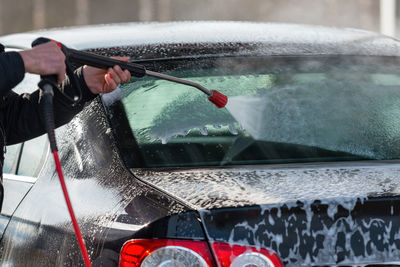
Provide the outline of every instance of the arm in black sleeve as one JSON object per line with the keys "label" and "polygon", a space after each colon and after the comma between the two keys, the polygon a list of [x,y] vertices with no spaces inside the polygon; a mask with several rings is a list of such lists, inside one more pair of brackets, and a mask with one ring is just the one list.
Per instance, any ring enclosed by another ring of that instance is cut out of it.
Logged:
{"label": "arm in black sleeve", "polygon": [[24,63],[19,53],[15,52],[6,52],[4,53],[0,53],[0,97],[4,96],[24,78],[25,70]]}
{"label": "arm in black sleeve", "polygon": [[[6,133],[6,141],[7,145],[18,143],[41,135],[45,133],[44,124],[42,117],[40,106],[40,90],[37,90],[31,94],[25,94],[19,95],[11,91],[6,97],[2,111],[4,126]],[[92,94],[85,83],[82,71],[82,67],[75,72],[75,73],[82,90],[82,99],[76,106],[57,90],[54,90],[54,112],[56,127],[58,127],[68,122],[78,113],[83,109],[85,103],[93,99],[96,95]],[[63,83],[61,89],[67,94],[73,95],[74,88],[73,87],[67,78]]]}

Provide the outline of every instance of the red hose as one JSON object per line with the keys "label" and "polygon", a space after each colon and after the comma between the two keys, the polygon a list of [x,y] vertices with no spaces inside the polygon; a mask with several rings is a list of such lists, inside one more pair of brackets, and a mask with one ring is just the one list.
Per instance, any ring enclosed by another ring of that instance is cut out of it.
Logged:
{"label": "red hose", "polygon": [[86,267],[90,267],[92,266],[90,261],[86,247],[78,224],[72,207],[66,186],[61,166],[58,155],[58,151],[56,149],[53,153],[54,158],[58,175],[64,196],[68,209],[72,222],[75,233],[85,264]]}

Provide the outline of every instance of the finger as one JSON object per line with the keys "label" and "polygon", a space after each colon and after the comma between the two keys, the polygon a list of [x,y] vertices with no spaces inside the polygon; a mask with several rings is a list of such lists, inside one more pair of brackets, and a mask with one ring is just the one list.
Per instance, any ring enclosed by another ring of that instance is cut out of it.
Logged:
{"label": "finger", "polygon": [[[121,79],[118,74],[117,71],[114,70],[115,66],[114,68],[109,68],[108,72],[109,76],[109,78],[113,79],[116,84],[119,84],[121,81]],[[118,67],[121,71],[122,73],[122,70]]]}
{"label": "finger", "polygon": [[[128,70],[124,70],[124,72],[123,76],[120,76],[122,82],[129,82],[131,78],[131,75],[129,71]],[[111,57],[118,60],[129,62],[128,61],[132,58],[128,57],[123,57],[118,56],[114,57]]]}
{"label": "finger", "polygon": [[125,82],[129,82],[131,78],[131,73],[127,70],[124,71],[126,79],[126,80],[123,81]]}
{"label": "finger", "polygon": [[109,89],[108,88],[109,85],[106,83],[104,83],[102,89],[100,93],[107,93]]}
{"label": "finger", "polygon": [[113,68],[115,72],[118,76],[120,80],[120,82],[124,82],[128,81],[128,78],[126,74],[120,67],[120,66],[117,65],[113,67]]}
{"label": "finger", "polygon": [[65,79],[66,78],[66,74],[64,73],[60,73],[56,76],[58,76],[58,84],[62,84],[62,83]]}
{"label": "finger", "polygon": [[111,76],[109,72],[105,77],[105,82],[106,80],[107,87],[103,93],[105,93],[109,92],[113,90],[117,87],[117,83],[115,81]]}

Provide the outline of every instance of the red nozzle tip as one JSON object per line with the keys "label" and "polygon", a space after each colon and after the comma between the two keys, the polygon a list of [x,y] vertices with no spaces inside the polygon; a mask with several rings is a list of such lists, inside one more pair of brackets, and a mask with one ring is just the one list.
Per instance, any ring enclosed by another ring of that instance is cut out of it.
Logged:
{"label": "red nozzle tip", "polygon": [[208,96],[208,100],[215,104],[218,108],[223,108],[227,104],[228,100],[227,96],[223,94],[216,90],[211,90],[212,94],[211,96]]}
{"label": "red nozzle tip", "polygon": [[62,44],[54,40],[50,40],[55,43],[56,43],[59,48],[62,49]]}

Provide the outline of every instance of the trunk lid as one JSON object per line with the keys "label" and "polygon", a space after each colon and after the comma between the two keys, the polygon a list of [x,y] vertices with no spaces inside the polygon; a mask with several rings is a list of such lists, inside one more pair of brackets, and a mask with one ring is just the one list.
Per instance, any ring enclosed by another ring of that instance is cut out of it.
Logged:
{"label": "trunk lid", "polygon": [[359,162],[347,162],[300,164],[269,165],[212,168],[190,169],[147,170],[139,169],[132,169],[133,174],[142,180],[186,202],[197,209],[206,209],[280,203],[338,198],[357,198],[375,197],[389,194],[394,195],[400,195],[400,161],[361,161]]}
{"label": "trunk lid", "polygon": [[185,202],[199,211],[209,241],[221,241],[235,244],[259,246],[277,252],[286,266],[307,266],[392,263],[400,258],[400,165],[398,161],[362,161],[352,162],[272,165],[193,169],[185,170],[180,169],[160,170],[132,170],[137,177]]}

